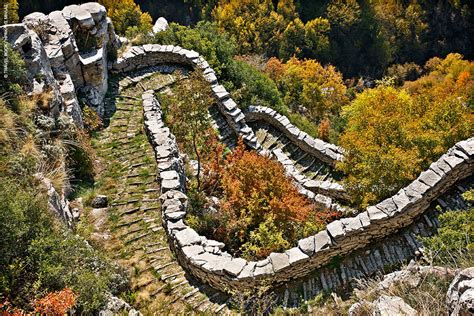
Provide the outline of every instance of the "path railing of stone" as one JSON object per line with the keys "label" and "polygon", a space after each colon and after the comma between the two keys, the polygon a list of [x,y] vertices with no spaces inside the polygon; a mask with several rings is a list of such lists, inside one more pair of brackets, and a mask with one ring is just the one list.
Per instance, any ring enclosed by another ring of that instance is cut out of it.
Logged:
{"label": "path railing of stone", "polygon": [[286,116],[280,114],[274,110],[267,107],[259,106],[250,106],[245,112],[246,122],[260,121],[264,121],[277,128],[287,136],[294,143],[300,147],[306,152],[310,153],[333,167],[337,161],[341,161],[343,158],[343,149],[333,144],[328,143],[316,138],[314,138],[302,131],[292,124]]}
{"label": "path railing of stone", "polygon": [[[346,255],[371,243],[387,236],[410,224],[427,209],[432,201],[445,192],[456,182],[473,174],[474,138],[459,142],[435,162],[414,181],[393,196],[375,205],[371,206],[356,216],[334,221],[318,234],[300,240],[297,247],[289,249],[283,253],[273,253],[265,259],[255,262],[233,257],[221,249],[226,245],[203,237],[184,223],[187,210],[187,198],[184,191],[185,178],[183,164],[180,158],[175,139],[161,121],[161,109],[150,90],[143,95],[145,128],[154,147],[161,179],[163,224],[168,233],[170,245],[174,250],[180,263],[195,276],[214,287],[224,291],[235,290],[240,291],[264,284],[275,286],[306,275],[312,271],[329,263],[334,257]],[[256,149],[260,149],[252,130],[246,125],[243,114],[236,106],[225,89],[217,84],[214,73],[207,63],[195,52],[171,46],[145,45],[141,47],[133,47],[112,66],[113,71],[119,72],[136,70],[162,63],[180,63],[201,69],[209,82],[220,105],[221,110],[237,134],[243,136],[247,144]]]}
{"label": "path railing of stone", "polygon": [[[260,122],[262,121],[274,127],[289,139],[292,144],[297,146],[303,154],[307,155],[327,165],[329,169],[333,169],[336,163],[343,159],[343,152],[342,148],[313,137],[302,131],[292,124],[286,116],[280,114],[274,110],[263,106],[250,106],[245,112],[246,121],[249,123]],[[319,204],[329,197],[341,200],[351,200],[342,185],[331,179],[316,179],[308,178],[305,173],[298,170],[297,166],[298,162],[293,160],[280,148],[276,146],[272,139],[269,143],[273,143],[272,147],[267,150],[284,166],[286,171],[300,187],[304,188],[303,194],[314,200]],[[303,169],[314,168],[310,165]],[[307,194],[306,190],[313,193],[314,194]],[[263,141],[259,142],[266,147]],[[318,168],[318,165],[313,166]]]}
{"label": "path railing of stone", "polygon": [[[141,46],[135,46],[130,48],[110,66],[112,73],[125,73],[148,69],[159,64],[176,64],[185,65],[201,71],[205,79],[209,82],[220,111],[227,121],[228,125],[232,128],[236,135],[240,136],[249,147],[255,149],[263,154],[270,154],[282,164],[287,172],[295,181],[301,193],[306,195],[318,205],[338,210],[343,208],[328,197],[345,200],[349,198],[343,187],[338,183],[326,180],[322,181],[309,179],[300,173],[289,158],[280,150],[265,151],[258,142],[253,130],[246,124],[246,115],[241,111],[223,86],[219,85],[214,71],[204,59],[197,52],[184,49],[180,47],[169,45],[148,44]],[[269,109],[256,107],[247,114],[249,119],[264,119],[281,129],[289,138],[293,142],[306,152],[330,166],[334,166],[335,162],[342,159],[342,149],[336,146],[311,137],[291,124],[287,118]]]}
{"label": "path railing of stone", "polygon": [[211,85],[212,92],[217,101],[219,109],[226,119],[229,125],[237,135],[241,137],[247,146],[254,149],[261,149],[252,130],[245,122],[245,116],[232,99],[224,87],[217,82],[217,78],[214,71],[204,59],[196,52],[191,50],[187,50],[177,46],[167,45],[147,44],[142,46],[134,46],[129,49],[114,63],[110,66],[112,73],[123,73],[142,69],[164,63],[185,65],[197,70],[201,71],[204,77]]}

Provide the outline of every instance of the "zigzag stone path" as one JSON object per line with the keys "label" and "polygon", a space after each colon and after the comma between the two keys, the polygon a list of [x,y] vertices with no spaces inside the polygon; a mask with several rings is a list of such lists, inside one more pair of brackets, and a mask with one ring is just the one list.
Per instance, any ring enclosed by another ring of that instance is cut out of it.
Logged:
{"label": "zigzag stone path", "polygon": [[[214,246],[210,247],[204,236],[199,236],[191,229],[186,227],[181,220],[186,214],[185,200],[175,190],[180,190],[180,170],[166,171],[159,176],[170,185],[165,187],[173,193],[162,195],[163,204],[162,211],[167,214],[165,227],[169,232],[170,243],[173,247],[181,264],[189,271],[214,287],[221,289],[231,288],[235,289],[253,287],[265,281],[290,286],[293,279],[297,279],[296,284],[322,269],[340,256],[355,259],[366,276],[384,267],[383,262],[390,264],[399,262],[410,255],[410,251],[403,251],[407,246],[417,250],[416,240],[404,236],[406,242],[393,245],[392,252],[385,250],[385,259],[376,248],[373,252],[374,259],[366,255],[368,262],[356,259],[361,257],[354,250],[360,251],[386,239],[381,245],[391,245],[389,239],[396,236],[397,232],[411,227],[418,217],[425,219],[426,223],[430,223],[426,211],[433,198],[442,194],[457,181],[472,173],[473,139],[459,143],[436,162],[415,181],[394,196],[381,202],[355,217],[332,222],[325,231],[300,241],[299,246],[288,250],[283,254],[272,254],[268,259],[257,262],[246,262],[242,259],[228,257]],[[204,73],[209,70],[207,63],[197,53],[170,46],[150,45],[145,48],[133,48],[113,67],[117,69],[132,69],[143,68],[142,63],[158,63],[169,60],[206,69]],[[329,273],[327,279],[323,272],[319,279],[320,285],[319,289],[330,289],[346,284],[347,275],[343,267],[340,282],[336,274]],[[218,101],[229,100],[229,94],[212,78],[211,82]],[[154,143],[160,143],[162,123],[158,122],[156,127],[148,126]],[[303,280],[304,297],[308,294],[307,287],[311,286],[312,292],[319,287],[311,277],[306,284]],[[147,111],[150,122],[160,115],[152,105]],[[240,115],[235,117],[241,127],[233,130],[248,132]],[[293,294],[285,290],[282,299],[285,306]],[[218,108],[226,113],[226,119],[229,124],[229,114],[226,108]],[[296,135],[304,140],[306,136],[295,130]],[[260,151],[260,144],[257,142],[255,147]],[[369,249],[363,254],[371,255]],[[289,135],[290,141],[296,141]],[[356,265],[354,271],[359,271]]]}
{"label": "zigzag stone path", "polygon": [[[173,66],[162,66],[137,73],[117,77],[109,83],[112,91],[107,98],[106,114],[110,116],[109,126],[100,133],[96,146],[102,161],[106,164],[103,171],[102,186],[112,201],[108,209],[112,243],[117,254],[117,260],[134,271],[132,280],[133,290],[137,293],[139,305],[147,304],[147,312],[154,314],[182,314],[186,311],[202,312],[208,314],[229,314],[230,312],[226,306],[228,296],[201,283],[186,272],[178,263],[168,245],[167,236],[161,224],[161,208],[159,198],[160,186],[157,180],[157,170],[153,151],[144,133],[143,124],[143,111],[141,95],[145,89],[153,88],[159,90],[173,83],[176,78],[170,74],[177,68]],[[115,186],[107,187],[107,179],[112,179]]]}

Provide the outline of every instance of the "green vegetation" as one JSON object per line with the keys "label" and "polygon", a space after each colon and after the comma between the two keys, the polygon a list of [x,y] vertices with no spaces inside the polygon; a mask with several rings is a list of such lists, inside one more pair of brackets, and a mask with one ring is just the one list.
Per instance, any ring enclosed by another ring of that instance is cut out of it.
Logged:
{"label": "green vegetation", "polygon": [[449,211],[439,216],[440,227],[437,234],[431,237],[421,239],[425,248],[426,255],[433,264],[438,264],[450,266],[457,268],[460,266],[468,267],[473,265],[474,261],[473,253],[474,249],[474,228],[472,223],[474,222],[474,189],[463,193],[464,200],[468,204],[467,209],[461,210]]}
{"label": "green vegetation", "polygon": [[[264,72],[259,70],[249,62],[242,58],[236,55],[236,46],[235,41],[228,36],[225,32],[220,31],[215,23],[205,22],[200,22],[194,27],[185,27],[171,22],[169,30],[157,34],[153,40],[155,43],[178,45],[187,49],[192,49],[198,51],[209,63],[219,77],[220,82],[231,91],[234,99],[243,109],[251,105],[258,105],[270,107],[289,117],[294,124],[314,137],[318,137],[318,130],[308,118],[297,112],[293,112],[286,106],[275,82]],[[147,40],[143,40],[138,43],[145,43]]]}
{"label": "green vegetation", "polygon": [[[42,114],[44,109],[49,109],[48,95],[42,95],[31,98],[27,98],[22,95],[20,81],[17,80],[13,89],[16,94],[8,94],[8,103],[0,97],[0,188],[2,195],[0,202],[0,248],[2,254],[0,258],[0,303],[7,301],[15,307],[32,312],[34,301],[41,298],[54,296],[54,292],[69,288],[74,292],[76,312],[90,314],[98,310],[104,304],[106,292],[117,293],[128,286],[124,271],[112,264],[103,256],[72,231],[65,228],[48,207],[48,196],[36,175],[39,173],[51,180],[53,186],[60,195],[69,185],[69,176],[75,175],[80,182],[90,175],[92,157],[85,147],[87,140],[86,134],[80,131],[65,117],[52,118]],[[16,64],[18,57],[11,51],[11,61],[18,73],[25,73],[20,64]],[[11,86],[4,86],[8,93],[12,90]],[[68,170],[72,170],[72,174],[68,174]]]}
{"label": "green vegetation", "polygon": [[133,38],[138,36],[142,36],[151,31],[152,27],[152,19],[149,13],[143,13],[138,5],[132,0],[99,0],[98,2],[105,6],[109,16],[112,20],[114,25],[115,31],[119,34],[123,35],[127,34],[128,37]]}
{"label": "green vegetation", "polygon": [[[299,194],[296,188],[285,174],[283,167],[277,162],[267,157],[263,157],[255,152],[246,150],[242,142],[230,153],[217,139],[208,119],[208,108],[214,103],[207,84],[199,73],[193,72],[186,78],[179,80],[173,88],[171,96],[161,95],[167,125],[176,136],[182,150],[188,154],[190,159],[196,159],[197,166],[191,166],[188,176],[191,180],[188,189],[193,214],[187,216],[187,222],[203,235],[222,241],[232,253],[252,259],[265,257],[273,252],[285,250],[301,238],[315,233],[323,228],[326,224],[341,215],[336,212],[318,210],[303,196]],[[218,202],[209,198],[216,197]]]}
{"label": "green vegetation", "polygon": [[[0,51],[2,58],[0,60],[0,65],[2,72],[2,76],[6,75],[6,78],[2,78],[0,85],[0,95],[6,96],[6,98],[13,107],[17,106],[19,104],[15,104],[19,96],[22,92],[22,86],[26,83],[27,77],[24,61],[18,53],[14,51],[10,44],[5,42],[3,39],[0,39]],[[4,73],[4,69],[7,69],[7,74]],[[6,54],[8,57],[6,60],[4,57]]]}
{"label": "green vegetation", "polygon": [[212,128],[210,118],[208,112],[208,106],[214,102],[209,84],[204,79],[201,72],[193,72],[190,76],[188,80],[179,82],[174,91],[175,95],[166,100],[168,104],[166,114],[167,120],[174,123],[172,129],[174,134],[183,146],[186,152],[192,152],[192,157],[196,159],[197,163],[197,172],[196,176],[197,184],[197,190],[199,191],[201,187],[202,150],[209,138],[214,135],[208,131]]}

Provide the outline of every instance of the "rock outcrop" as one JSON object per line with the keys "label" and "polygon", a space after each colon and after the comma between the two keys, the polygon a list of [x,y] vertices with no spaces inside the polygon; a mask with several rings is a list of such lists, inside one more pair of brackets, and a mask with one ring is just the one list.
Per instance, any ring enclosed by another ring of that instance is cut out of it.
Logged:
{"label": "rock outcrop", "polygon": [[455,278],[450,285],[447,294],[446,302],[449,308],[450,315],[456,316],[460,315],[463,316],[474,315],[474,266],[463,270],[458,273]]}
{"label": "rock outcrop", "polygon": [[22,23],[0,27],[0,32],[2,36],[6,34],[7,41],[22,55],[26,63],[30,81],[28,92],[32,94],[50,93],[54,98],[50,105],[50,114],[56,116],[61,112],[66,112],[78,126],[83,126],[80,99],[83,99],[85,104],[92,107],[102,116],[103,110],[103,99],[107,90],[108,68],[109,56],[113,56],[120,44],[119,40],[115,34],[111,20],[107,17],[105,8],[97,3],[92,2],[79,5],[66,6],[62,11],[55,11],[46,15],[38,12],[30,14],[23,19]]}
{"label": "rock outcrop", "polygon": [[142,313],[135,309],[129,304],[123,300],[113,295],[109,294],[107,298],[107,301],[104,308],[97,314],[100,316],[126,315],[131,316],[141,316]]}
{"label": "rock outcrop", "polygon": [[383,295],[377,299],[373,304],[373,316],[391,316],[395,315],[406,316],[416,316],[416,310],[409,305],[401,298],[396,296],[391,296]]}
{"label": "rock outcrop", "polygon": [[159,32],[167,30],[169,28],[168,21],[163,17],[159,17],[155,23],[153,27],[153,33],[155,33],[155,34]]}
{"label": "rock outcrop", "polygon": [[79,218],[79,211],[76,209],[71,209],[68,201],[63,193],[59,193],[53,186],[51,180],[47,178],[42,174],[36,174],[35,176],[37,180],[41,183],[41,185],[46,192],[48,197],[48,207],[50,211],[61,219],[68,227],[73,227]]}

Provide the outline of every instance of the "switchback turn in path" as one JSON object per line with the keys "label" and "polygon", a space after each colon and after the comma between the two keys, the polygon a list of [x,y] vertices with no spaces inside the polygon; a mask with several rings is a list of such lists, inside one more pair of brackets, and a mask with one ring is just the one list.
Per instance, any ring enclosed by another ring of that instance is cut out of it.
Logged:
{"label": "switchback turn in path", "polygon": [[[113,253],[116,260],[130,271],[132,276],[132,292],[130,296],[138,307],[146,307],[143,314],[184,314],[194,312],[201,312],[207,314],[228,314],[228,296],[198,282],[184,271],[175,259],[168,245],[165,233],[161,224],[161,216],[156,168],[153,151],[144,132],[141,93],[148,89],[159,90],[174,82],[174,77],[166,72],[167,67],[160,69],[164,74],[151,72],[146,80],[134,85],[131,77],[122,77],[111,81],[111,90],[116,91],[107,97],[107,110],[110,117],[109,125],[99,133],[95,146],[102,168],[97,183],[99,193],[108,195],[110,201],[104,225],[98,222],[93,237],[106,239],[103,243]],[[90,213],[99,213],[101,210],[94,210]],[[91,219],[98,214],[90,214]]]}

